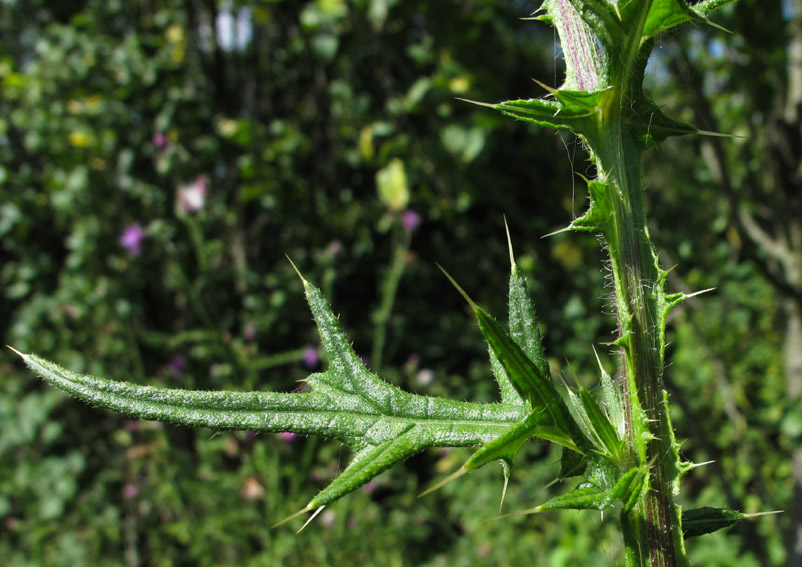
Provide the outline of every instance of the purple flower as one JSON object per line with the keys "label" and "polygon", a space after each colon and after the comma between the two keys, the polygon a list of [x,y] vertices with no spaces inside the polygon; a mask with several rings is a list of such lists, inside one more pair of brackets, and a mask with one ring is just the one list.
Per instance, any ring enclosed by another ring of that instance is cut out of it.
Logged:
{"label": "purple flower", "polygon": [[318,364],[319,360],[317,349],[313,347],[307,347],[304,351],[303,356],[303,360],[307,367],[311,368],[315,368]]}
{"label": "purple flower", "polygon": [[170,361],[167,366],[170,372],[171,372],[176,376],[181,376],[186,366],[186,361],[184,356],[180,355],[175,355]]}
{"label": "purple flower", "polygon": [[287,432],[283,432],[278,434],[279,439],[284,442],[287,443],[291,443],[299,436],[295,433]]}
{"label": "purple flower", "polygon": [[139,223],[135,223],[127,226],[123,231],[120,237],[119,242],[129,253],[132,256],[137,256],[141,251],[143,241],[145,237],[144,231]]}
{"label": "purple flower", "polygon": [[169,147],[169,141],[165,135],[160,132],[158,132],[153,135],[153,144],[155,148],[160,150]]}
{"label": "purple flower", "polygon": [[402,224],[405,230],[410,233],[414,232],[420,224],[422,219],[418,213],[413,210],[409,209],[404,212],[402,219]]}
{"label": "purple flower", "polygon": [[328,253],[333,257],[339,254],[342,250],[342,244],[340,240],[334,240],[329,243],[327,249]]}
{"label": "purple flower", "polygon": [[122,494],[125,499],[131,500],[137,497],[139,493],[138,487],[132,483],[127,483],[122,490]]}
{"label": "purple flower", "polygon": [[252,341],[256,335],[256,330],[254,322],[248,322],[245,326],[243,332],[243,338],[248,341]]}

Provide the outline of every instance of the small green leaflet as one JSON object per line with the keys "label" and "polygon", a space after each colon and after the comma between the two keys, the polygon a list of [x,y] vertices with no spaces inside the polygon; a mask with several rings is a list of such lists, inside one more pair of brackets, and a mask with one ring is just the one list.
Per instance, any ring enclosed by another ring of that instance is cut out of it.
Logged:
{"label": "small green leaflet", "polygon": [[557,496],[536,507],[529,509],[500,516],[497,518],[502,518],[539,513],[543,511],[561,509],[592,510],[607,510],[618,501],[623,504],[622,510],[627,513],[635,506],[642,493],[648,473],[645,467],[631,469],[622,475],[612,488],[607,488],[590,485],[581,485],[576,489],[566,494]]}

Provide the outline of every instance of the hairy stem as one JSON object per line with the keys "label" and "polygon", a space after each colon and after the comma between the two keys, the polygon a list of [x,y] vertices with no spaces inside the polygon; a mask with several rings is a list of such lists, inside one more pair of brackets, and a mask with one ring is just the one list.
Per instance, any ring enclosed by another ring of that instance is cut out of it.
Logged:
{"label": "hairy stem", "polygon": [[[664,286],[667,273],[660,269],[647,227],[641,171],[643,146],[626,124],[635,97],[642,96],[637,68],[641,47],[639,29],[632,29],[623,48],[618,55],[620,64],[610,70],[610,104],[603,107],[599,120],[602,142],[593,148],[600,181],[604,184],[606,201],[610,206],[610,221],[603,232],[609,251],[614,283],[619,335],[617,340],[622,360],[621,386],[623,391],[629,456],[634,467],[650,463],[648,483],[636,507],[621,516],[628,566],[649,567],[684,567],[688,565],[684,548],[679,509],[673,502],[679,464],[662,381],[665,334],[665,316],[668,308]],[[641,10],[641,28],[648,12],[648,7]]]}
{"label": "hairy stem", "polygon": [[654,463],[650,470],[649,485],[636,508],[621,516],[631,564],[655,567],[672,567],[686,564],[676,550],[682,543],[677,512],[672,502],[673,496],[669,480],[675,476],[675,463],[664,456],[671,452],[672,430],[664,400],[662,383],[665,297],[663,288],[664,274],[658,267],[646,224],[640,175],[640,152],[627,144],[622,132],[619,139],[618,164],[613,168],[607,181],[608,193],[612,207],[612,230],[606,235],[614,279],[619,330],[618,338],[624,371],[621,381],[625,399],[627,432],[633,464]]}

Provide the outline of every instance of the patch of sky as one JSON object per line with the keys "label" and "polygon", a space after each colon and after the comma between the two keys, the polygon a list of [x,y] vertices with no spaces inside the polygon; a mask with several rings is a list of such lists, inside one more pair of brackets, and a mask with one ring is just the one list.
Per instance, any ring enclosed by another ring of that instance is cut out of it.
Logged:
{"label": "patch of sky", "polygon": [[226,51],[243,51],[248,45],[252,39],[253,34],[252,11],[250,7],[234,7],[231,1],[225,1],[220,5],[218,15],[215,24],[217,35],[217,41],[221,48]]}

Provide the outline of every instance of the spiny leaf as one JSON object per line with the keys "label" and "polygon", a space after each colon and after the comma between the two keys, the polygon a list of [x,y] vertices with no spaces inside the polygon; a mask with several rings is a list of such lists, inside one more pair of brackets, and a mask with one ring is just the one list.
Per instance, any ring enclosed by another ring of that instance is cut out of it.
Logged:
{"label": "spiny leaf", "polygon": [[685,538],[693,537],[715,532],[730,526],[742,520],[746,517],[743,513],[737,511],[721,508],[703,507],[698,509],[683,510],[682,515],[682,527]]}
{"label": "spiny leaf", "polygon": [[589,509],[602,510],[606,508],[609,497],[609,492],[593,487],[583,487],[566,494],[554,497],[545,503],[535,508],[535,510],[540,511],[562,509]]}
{"label": "spiny leaf", "polygon": [[706,16],[712,12],[727,5],[732,4],[738,0],[704,0],[692,6],[692,10],[701,16]]}
{"label": "spiny leaf", "polygon": [[542,341],[542,336],[537,324],[534,304],[531,299],[525,279],[516,265],[512,265],[509,286],[509,319],[510,335],[529,359],[533,362],[542,376],[549,376],[550,371]]}
{"label": "spiny leaf", "polygon": [[[509,307],[509,320],[510,336],[516,342],[544,376],[548,376],[550,372],[542,341],[542,336],[537,324],[534,304],[531,299],[525,280],[515,262],[510,235],[507,227],[507,235],[511,268],[508,297]],[[502,403],[508,403],[522,406],[526,401],[518,392],[495,354],[492,347],[488,346],[491,365],[494,375],[499,385]]]}
{"label": "spiny leaf", "polygon": [[601,390],[604,403],[611,422],[619,435],[623,435],[625,427],[624,424],[624,408],[622,399],[611,377],[604,369],[594,347],[594,352],[600,371]]}
{"label": "spiny leaf", "polygon": [[578,420],[578,422],[584,433],[590,437],[593,437],[593,427],[582,403],[578,395],[570,388],[566,388],[568,395],[569,402],[574,414]]}
{"label": "spiny leaf", "polygon": [[682,526],[685,539],[692,537],[708,534],[733,525],[741,520],[782,513],[783,511],[774,511],[746,514],[737,511],[720,508],[706,507],[695,509],[682,511]]}
{"label": "spiny leaf", "polygon": [[695,20],[699,21],[703,20],[698,14],[690,9],[684,0],[653,0],[650,7],[647,18],[644,24],[642,34],[643,39],[648,39],[666,30],[686,22]]}
{"label": "spiny leaf", "polygon": [[630,510],[636,505],[642,491],[647,475],[647,467],[633,468],[623,474],[611,492],[611,503],[616,500],[620,500],[624,505],[623,510],[626,512]]}
{"label": "spiny leaf", "polygon": [[502,403],[508,403],[523,407],[529,403],[525,398],[521,396],[508,377],[506,372],[492,349],[488,344],[488,355],[493,375],[499,387]]}
{"label": "spiny leaf", "polygon": [[672,136],[679,136],[699,133],[698,129],[685,123],[669,118],[651,101],[644,94],[633,107],[630,113],[625,117],[624,121],[644,149],[650,148]]}
{"label": "spiny leaf", "polygon": [[590,444],[577,425],[549,376],[543,375],[537,367],[527,356],[521,348],[502,328],[496,320],[476,304],[448,273],[443,270],[446,276],[467,301],[475,313],[480,330],[520,395],[529,401],[533,410],[544,410],[550,417],[550,428],[542,425],[539,431],[542,436],[559,443],[571,440],[570,447],[582,451]]}
{"label": "spiny leaf", "polygon": [[590,393],[585,388],[580,388],[579,396],[588,418],[593,429],[594,436],[598,438],[601,443],[606,455],[615,463],[621,463],[623,460],[623,447],[622,442],[613,426],[604,412]]}
{"label": "spiny leaf", "polygon": [[[513,337],[523,349],[537,351],[538,346],[541,355],[544,359],[541,338],[534,317],[534,307],[524,315],[522,312],[527,309],[528,296],[521,296],[517,288],[518,280],[514,276],[516,269],[509,230],[505,222],[511,267],[511,273],[509,285],[509,316],[511,328],[516,327],[518,336],[513,332]],[[519,394],[491,347],[488,345],[489,356],[493,373],[499,387],[502,403],[508,403],[523,406],[527,404],[527,400]],[[521,317],[531,315],[531,320],[527,322],[517,320],[519,313]]]}
{"label": "spiny leaf", "polygon": [[607,187],[606,183],[600,181],[594,180],[588,182],[588,191],[590,199],[589,207],[583,216],[576,219],[570,224],[568,228],[575,231],[586,231],[605,234],[611,228],[610,221],[612,217],[611,202],[605,194]]}
{"label": "spiny leaf", "polygon": [[335,438],[354,447],[355,455],[351,464],[332,484],[315,497],[305,509],[311,510],[333,501],[365,483],[394,464],[427,447],[444,446],[476,446],[492,441],[524,418],[521,407],[507,404],[477,404],[411,394],[398,389],[370,373],[354,351],[319,290],[304,280],[307,299],[318,327],[331,366],[326,372],[311,375],[306,382],[312,389],[311,393],[211,392],[148,387],[72,373],[33,354],[20,354],[28,366],[48,382],[90,403],[143,419],[158,420],[183,425],[258,431],[286,431]]}
{"label": "spiny leaf", "polygon": [[566,494],[554,497],[537,507],[500,516],[497,518],[502,518],[539,513],[543,511],[561,509],[590,510],[605,510],[614,505],[616,501],[623,502],[623,511],[630,511],[637,501],[643,488],[646,475],[645,468],[633,468],[623,475],[612,489],[589,485],[582,486]]}
{"label": "spiny leaf", "polygon": [[536,514],[544,511],[562,509],[587,510],[600,510],[601,503],[605,501],[608,494],[604,491],[594,487],[587,486],[578,488],[571,492],[566,494],[554,497],[545,503],[530,509],[522,510],[498,516],[492,519],[502,519],[519,516]]}
{"label": "spiny leaf", "polygon": [[642,35],[643,40],[651,38],[667,30],[687,22],[698,22],[725,31],[726,30],[708,19],[707,14],[727,4],[734,2],[736,0],[707,0],[691,7],[686,0],[652,0],[647,18],[644,24]]}
{"label": "spiny leaf", "polygon": [[312,510],[329,503],[369,482],[374,477],[407,458],[423,450],[428,446],[425,439],[418,436],[414,430],[415,426],[410,424],[402,434],[377,445],[369,445],[355,454],[348,466],[333,482],[314,497],[306,506],[306,510]]}
{"label": "spiny leaf", "polygon": [[586,104],[572,104],[557,100],[531,99],[527,100],[515,100],[507,101],[493,105],[487,105],[505,115],[541,126],[546,126],[558,129],[570,130],[593,140],[599,136],[598,114],[594,108],[588,108]]}
{"label": "spiny leaf", "polygon": [[480,329],[510,378],[521,394],[527,396],[533,408],[544,410],[551,416],[551,423],[561,432],[571,437],[580,448],[585,444],[579,431],[559,394],[548,377],[544,376],[522,350],[491,316],[481,309],[476,309],[476,315]]}
{"label": "spiny leaf", "polygon": [[585,119],[594,114],[584,108],[563,109],[559,101],[536,99],[504,101],[500,103],[487,105],[508,116],[541,126],[549,126],[556,129],[577,130],[581,119]]}
{"label": "spiny leaf", "polygon": [[[541,410],[534,410],[520,423],[512,426],[500,436],[481,447],[462,467],[468,471],[477,469],[494,460],[505,458],[511,459],[526,440],[537,434],[537,429],[548,421],[548,415]],[[569,438],[565,441],[573,443]]]}

